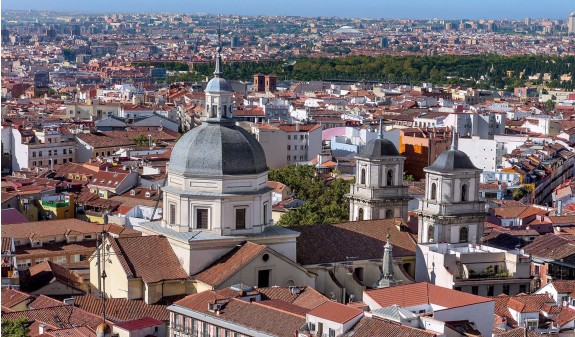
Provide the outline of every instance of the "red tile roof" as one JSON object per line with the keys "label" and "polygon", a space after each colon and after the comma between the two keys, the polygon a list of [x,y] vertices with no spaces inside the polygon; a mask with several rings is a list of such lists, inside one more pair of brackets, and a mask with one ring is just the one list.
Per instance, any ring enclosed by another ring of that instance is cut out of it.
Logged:
{"label": "red tile roof", "polygon": [[353,337],[408,337],[433,337],[437,335],[436,333],[415,328],[395,322],[374,317],[369,318],[364,316],[353,329],[352,332],[348,332],[347,336],[351,337],[353,332]]}
{"label": "red tile roof", "polygon": [[420,282],[406,285],[399,285],[394,287],[369,290],[365,290],[365,295],[371,298],[382,307],[387,307],[396,304],[402,307],[408,307],[425,304],[435,304],[447,308],[453,308],[494,301],[492,299],[470,294],[438,286],[424,282]]}
{"label": "red tile roof", "polygon": [[[107,317],[110,321],[119,322],[137,319],[143,317],[150,317],[165,322],[169,321],[169,311],[166,309],[168,305],[160,304],[148,304],[141,300],[129,300],[126,298],[110,298],[106,300]],[[102,308],[102,304],[100,298],[92,295],[87,295],[83,296],[73,296],[76,306],[84,310],[93,314],[100,315]]]}
{"label": "red tile roof", "polygon": [[247,242],[240,247],[236,247],[198,274],[194,275],[196,279],[211,286],[216,287],[233,275],[259,255],[263,253],[268,248],[264,245],[260,245],[251,242]]}
{"label": "red tile roof", "polygon": [[15,224],[28,222],[28,219],[17,210],[18,209],[13,208],[9,208],[7,209],[2,209],[1,213],[2,225],[11,224]]}
{"label": "red tile roof", "polygon": [[[227,296],[220,296],[225,292],[206,291],[188,296],[181,300],[174,303],[175,306],[186,308],[204,315],[215,317],[239,325],[243,326],[253,331],[254,333],[261,332],[280,337],[293,337],[295,331],[303,326],[306,322],[305,316],[299,314],[291,313],[263,304],[256,302],[249,302],[234,298],[230,298],[228,289],[226,289]],[[222,305],[221,310],[217,313],[208,311],[208,303],[212,303],[217,298],[218,303]]]}
{"label": "red tile roof", "polygon": [[127,331],[135,331],[146,328],[165,324],[161,321],[150,317],[142,317],[142,318],[126,321],[120,323],[116,323],[115,326],[123,329]]}
{"label": "red tile roof", "polygon": [[336,302],[331,301],[327,301],[309,312],[308,315],[317,317],[334,322],[338,323],[343,324],[363,314],[363,310],[356,308],[347,306],[343,304]]}
{"label": "red tile roof", "polygon": [[393,246],[393,254],[398,257],[415,255],[416,242],[405,223],[400,219],[379,219],[372,220],[349,222],[333,224],[322,224],[303,226],[291,226],[290,229],[302,233],[297,239],[297,262],[303,265],[308,265],[346,261],[347,257],[352,256],[358,260],[375,259],[382,259],[387,238],[387,234],[391,234],[391,242]]}
{"label": "red tile roof", "polygon": [[27,300],[31,300],[32,296],[26,293],[16,290],[17,289],[2,288],[1,293],[1,302],[2,308],[7,307],[5,308],[10,308],[14,306]]}
{"label": "red tile roof", "polygon": [[21,272],[21,277],[20,284],[23,290],[31,292],[38,290],[47,285],[55,282],[59,282],[63,284],[79,291],[86,292],[90,289],[88,287],[83,281],[82,276],[71,271],[61,266],[50,261],[46,261],[33,266],[26,270]]}
{"label": "red tile roof", "polygon": [[167,239],[162,236],[143,236],[139,237],[110,238],[110,243],[115,253],[128,277],[141,277],[145,283],[153,283],[168,280],[187,279],[188,275],[183,269],[177,257],[173,251]]}

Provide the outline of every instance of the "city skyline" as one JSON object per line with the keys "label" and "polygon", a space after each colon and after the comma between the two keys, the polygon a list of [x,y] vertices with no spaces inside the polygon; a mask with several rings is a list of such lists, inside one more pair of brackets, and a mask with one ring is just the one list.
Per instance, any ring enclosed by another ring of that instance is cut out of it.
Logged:
{"label": "city skyline", "polygon": [[324,16],[360,18],[434,19],[519,19],[527,17],[535,18],[566,19],[569,14],[575,10],[575,6],[569,7],[566,0],[549,0],[544,7],[540,2],[532,1],[527,3],[519,0],[508,0],[503,2],[494,0],[487,0],[480,3],[470,2],[454,7],[452,2],[445,0],[433,2],[422,0],[414,0],[407,3],[393,3],[373,2],[362,0],[352,2],[337,0],[331,2],[321,1],[308,2],[301,0],[294,0],[287,6],[274,2],[263,3],[255,0],[242,1],[241,3],[227,0],[221,1],[216,5],[212,2],[202,1],[186,5],[174,0],[167,0],[160,3],[148,0],[139,1],[137,7],[131,2],[121,2],[105,0],[96,3],[90,2],[78,2],[72,3],[62,0],[47,2],[35,0],[3,0],[3,9],[14,10],[50,10],[106,13],[117,12],[151,12],[160,13],[164,12],[193,14],[200,13],[231,15],[253,15]]}

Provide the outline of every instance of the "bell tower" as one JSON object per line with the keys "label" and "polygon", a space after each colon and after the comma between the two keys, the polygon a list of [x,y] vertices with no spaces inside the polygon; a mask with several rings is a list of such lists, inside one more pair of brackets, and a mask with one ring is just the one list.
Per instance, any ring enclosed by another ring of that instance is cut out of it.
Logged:
{"label": "bell tower", "polygon": [[417,211],[418,217],[418,243],[478,243],[483,234],[485,215],[485,203],[479,199],[480,177],[482,170],[475,167],[469,158],[464,152],[457,150],[456,141],[456,134],[454,131],[451,148],[443,152],[431,166],[425,168],[426,178],[425,196],[420,202],[420,206]]}
{"label": "bell tower", "polygon": [[408,187],[403,185],[403,173],[405,157],[401,156],[393,143],[389,140],[383,138],[382,126],[380,120],[379,132],[376,140],[369,141],[356,157],[356,182],[350,186],[350,193],[346,195],[350,202],[350,221],[356,221],[400,217],[406,220],[409,200]]}

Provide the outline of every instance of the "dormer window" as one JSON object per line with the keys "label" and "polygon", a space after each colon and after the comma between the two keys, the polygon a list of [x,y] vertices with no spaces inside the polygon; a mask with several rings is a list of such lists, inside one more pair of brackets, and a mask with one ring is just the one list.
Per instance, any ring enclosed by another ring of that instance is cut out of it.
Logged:
{"label": "dormer window", "polygon": [[146,192],[145,195],[147,198],[151,197],[151,193],[150,192]]}
{"label": "dormer window", "polygon": [[131,190],[130,193],[130,195],[135,196],[136,195],[136,191],[135,190]]}

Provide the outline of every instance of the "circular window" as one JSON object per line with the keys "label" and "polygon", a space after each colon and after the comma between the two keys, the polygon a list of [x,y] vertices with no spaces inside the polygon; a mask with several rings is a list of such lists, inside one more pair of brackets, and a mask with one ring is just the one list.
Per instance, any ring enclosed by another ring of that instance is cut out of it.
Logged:
{"label": "circular window", "polygon": [[269,254],[265,254],[263,256],[262,254],[262,259],[265,263],[266,262],[269,260]]}

